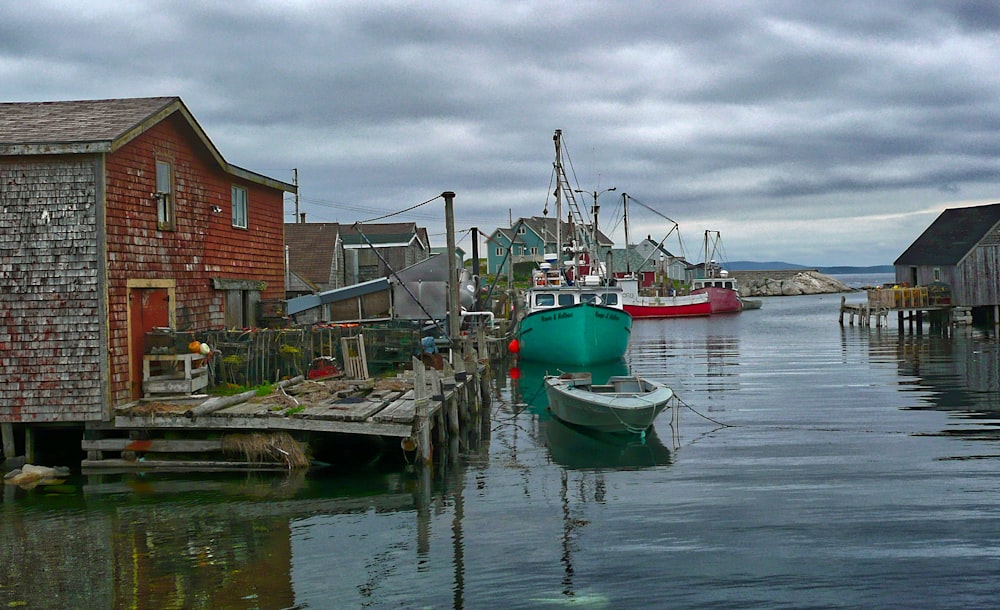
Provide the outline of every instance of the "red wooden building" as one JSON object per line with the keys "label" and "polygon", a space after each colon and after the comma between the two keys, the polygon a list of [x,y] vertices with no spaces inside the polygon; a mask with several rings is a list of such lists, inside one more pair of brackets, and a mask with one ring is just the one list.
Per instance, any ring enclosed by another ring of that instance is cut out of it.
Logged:
{"label": "red wooden building", "polygon": [[156,326],[191,332],[252,325],[257,301],[284,298],[283,199],[295,186],[228,164],[179,97],[106,100],[0,104],[0,275],[0,423],[77,423],[109,420],[114,407],[140,398],[145,333]]}

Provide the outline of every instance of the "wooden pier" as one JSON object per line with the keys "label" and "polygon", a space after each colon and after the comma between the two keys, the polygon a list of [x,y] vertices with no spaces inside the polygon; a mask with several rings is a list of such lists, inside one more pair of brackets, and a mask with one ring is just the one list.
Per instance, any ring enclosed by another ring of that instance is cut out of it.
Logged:
{"label": "wooden pier", "polygon": [[[475,360],[446,363],[440,372],[414,357],[411,369],[388,378],[307,380],[300,377],[280,383],[268,396],[256,396],[253,391],[230,397],[182,397],[175,400],[139,401],[119,410],[110,422],[89,427],[81,446],[88,458],[81,463],[85,472],[118,469],[220,470],[225,469],[285,469],[296,467],[290,459],[289,441],[303,446],[325,434],[358,435],[386,440],[397,439],[401,451],[428,465],[432,461],[435,446],[458,450],[468,430],[480,431],[489,418],[488,366]],[[259,450],[255,455],[235,455],[227,438],[243,437],[257,435]]]}
{"label": "wooden pier", "polygon": [[928,315],[932,328],[947,328],[953,324],[953,308],[950,303],[950,299],[943,299],[931,294],[927,287],[895,287],[868,289],[866,302],[849,304],[844,296],[841,297],[839,320],[841,326],[845,325],[845,316],[850,326],[857,325],[864,327],[887,327],[889,314],[896,313],[899,331],[903,330],[905,321],[909,321],[911,327],[921,332],[924,315]]}

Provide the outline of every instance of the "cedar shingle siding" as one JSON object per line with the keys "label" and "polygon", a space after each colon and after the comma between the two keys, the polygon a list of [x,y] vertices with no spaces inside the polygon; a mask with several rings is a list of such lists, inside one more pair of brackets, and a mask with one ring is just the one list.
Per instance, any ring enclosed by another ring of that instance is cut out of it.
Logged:
{"label": "cedar shingle siding", "polygon": [[[138,98],[134,99],[0,105],[0,265],[0,422],[80,422],[109,419],[113,408],[139,397],[144,333],[133,317],[135,305],[151,291],[167,294],[156,302],[166,304],[169,323],[177,330],[196,332],[243,324],[249,312],[232,310],[259,299],[284,299],[283,194],[295,187],[227,164],[178,98]],[[168,229],[157,222],[156,161],[171,164],[173,223]],[[233,185],[247,190],[248,227],[232,227],[231,194]]]}
{"label": "cedar shingle siding", "polygon": [[98,272],[101,267],[98,251],[95,158],[83,157],[31,158],[14,162],[0,162],[0,234],[5,235],[0,244],[0,419],[7,421],[56,421],[64,419],[87,420],[100,419],[103,393],[102,354],[103,311]]}

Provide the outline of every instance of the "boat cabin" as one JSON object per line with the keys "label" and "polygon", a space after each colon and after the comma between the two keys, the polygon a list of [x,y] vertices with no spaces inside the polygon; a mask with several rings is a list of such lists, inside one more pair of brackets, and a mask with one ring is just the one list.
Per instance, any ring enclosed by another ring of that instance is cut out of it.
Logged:
{"label": "boat cabin", "polygon": [[532,311],[543,309],[563,307],[585,303],[601,305],[622,309],[621,290],[617,288],[600,286],[591,288],[583,287],[554,287],[550,289],[534,289],[528,292],[528,309]]}
{"label": "boat cabin", "polygon": [[714,287],[735,290],[737,289],[736,280],[734,277],[722,276],[723,277],[699,278],[692,279],[692,290],[708,287]]}

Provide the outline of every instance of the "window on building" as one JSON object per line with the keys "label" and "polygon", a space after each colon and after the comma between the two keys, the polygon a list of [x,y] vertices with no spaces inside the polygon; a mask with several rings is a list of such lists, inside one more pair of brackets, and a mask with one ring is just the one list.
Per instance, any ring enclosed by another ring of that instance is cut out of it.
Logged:
{"label": "window on building", "polygon": [[933,268],[933,281],[936,282],[940,282],[941,280],[941,269],[939,268]]}
{"label": "window on building", "polygon": [[174,219],[173,179],[171,164],[164,161],[156,160],[156,191],[154,195],[157,207],[157,225],[159,230],[171,230],[175,228]]}
{"label": "window on building", "polygon": [[526,234],[526,227],[522,226],[521,225],[518,229],[518,234],[522,234],[520,235]]}
{"label": "window on building", "polygon": [[240,228],[248,228],[247,213],[247,190],[238,186],[232,186],[231,192],[232,208],[232,226]]}
{"label": "window on building", "polygon": [[533,255],[537,255],[538,253],[538,248],[536,247],[531,247],[530,249],[530,253]]}
{"label": "window on building", "polygon": [[495,248],[495,255],[498,256],[503,256],[504,252],[504,248],[500,247]]}

